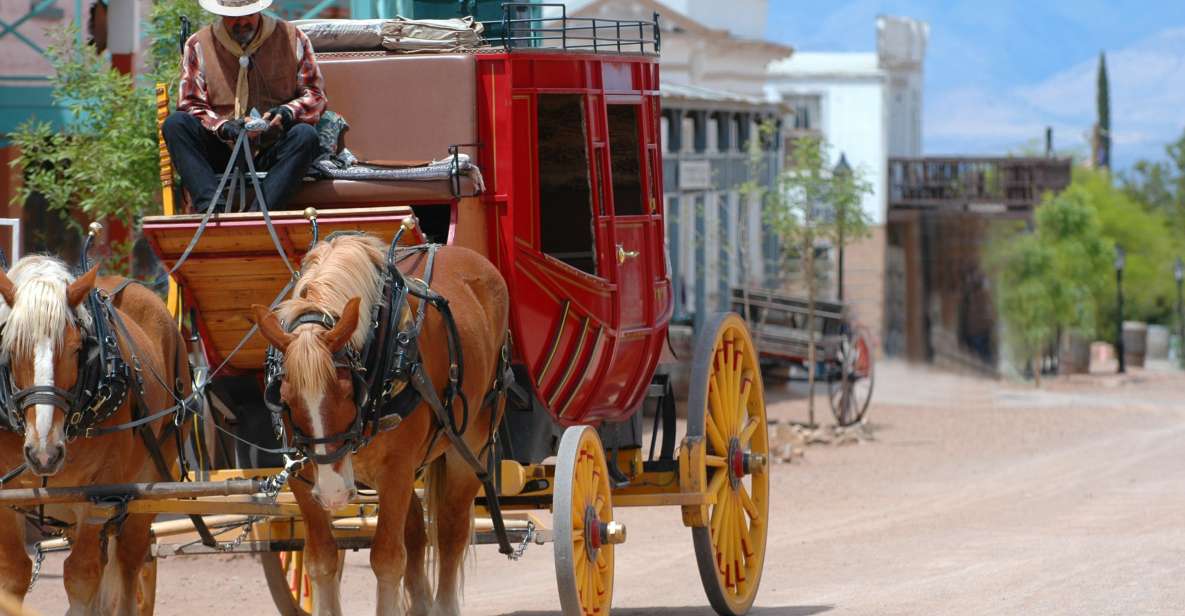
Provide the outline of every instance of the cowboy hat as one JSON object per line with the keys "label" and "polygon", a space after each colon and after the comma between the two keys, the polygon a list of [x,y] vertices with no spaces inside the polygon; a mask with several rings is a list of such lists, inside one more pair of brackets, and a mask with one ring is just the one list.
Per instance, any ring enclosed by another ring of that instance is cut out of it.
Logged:
{"label": "cowboy hat", "polygon": [[237,17],[254,14],[262,11],[268,8],[272,4],[273,0],[199,0],[200,6],[207,11],[217,15],[229,17]]}

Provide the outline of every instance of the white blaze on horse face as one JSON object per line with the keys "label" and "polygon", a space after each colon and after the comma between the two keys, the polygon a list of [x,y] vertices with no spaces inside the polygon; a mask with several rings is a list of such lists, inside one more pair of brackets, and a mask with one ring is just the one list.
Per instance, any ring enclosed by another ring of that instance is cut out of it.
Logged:
{"label": "white blaze on horse face", "polygon": [[[318,464],[313,494],[325,509],[332,511],[348,504],[353,494],[354,481],[350,456],[349,455],[333,464]],[[322,392],[304,392],[302,396],[311,421],[314,439],[321,439],[326,436],[325,423],[322,411],[324,397]],[[327,446],[323,444],[316,444],[313,449],[315,454],[322,456],[327,455]]]}
{"label": "white blaze on horse face", "polygon": [[[49,439],[53,432],[55,407],[49,404],[36,404],[35,409],[35,420],[33,428],[28,434],[30,440],[36,438],[36,454],[42,463],[48,463],[50,458],[49,451],[50,446]],[[34,386],[54,386],[54,358],[53,341],[47,337],[37,342],[34,351]]]}

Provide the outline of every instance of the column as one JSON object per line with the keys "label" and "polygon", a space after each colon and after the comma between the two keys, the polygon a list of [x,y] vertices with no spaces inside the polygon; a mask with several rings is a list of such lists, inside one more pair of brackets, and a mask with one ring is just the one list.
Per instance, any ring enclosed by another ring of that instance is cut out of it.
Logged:
{"label": "column", "polygon": [[108,30],[108,48],[112,55],[112,66],[124,74],[131,74],[135,63],[135,55],[139,50],[140,31],[139,33],[140,15],[139,1],[134,0],[110,0],[108,10],[107,26]]}

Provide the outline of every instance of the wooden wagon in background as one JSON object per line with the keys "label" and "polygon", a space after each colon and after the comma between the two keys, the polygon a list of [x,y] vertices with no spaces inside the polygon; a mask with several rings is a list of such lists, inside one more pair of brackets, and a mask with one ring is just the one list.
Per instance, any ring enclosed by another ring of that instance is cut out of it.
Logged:
{"label": "wooden wagon in background", "polygon": [[[850,426],[863,420],[870,404],[874,381],[874,345],[870,331],[852,321],[848,306],[840,302],[818,300],[814,301],[814,321],[810,320],[810,305],[806,298],[755,288],[733,288],[731,309],[745,317],[764,365],[794,366],[803,370],[815,370],[817,377],[826,381],[831,410],[838,426]],[[809,366],[810,348],[815,347],[815,366]]]}

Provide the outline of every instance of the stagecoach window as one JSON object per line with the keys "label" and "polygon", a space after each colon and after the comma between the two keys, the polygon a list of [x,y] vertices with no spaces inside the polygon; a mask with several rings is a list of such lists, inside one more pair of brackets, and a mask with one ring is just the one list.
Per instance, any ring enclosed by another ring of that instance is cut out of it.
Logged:
{"label": "stagecoach window", "polygon": [[615,214],[620,216],[639,215],[644,213],[643,194],[638,126],[638,115],[639,107],[635,105],[609,105],[608,110],[608,123],[610,146],[613,194]]}
{"label": "stagecoach window", "polygon": [[586,139],[584,100],[581,95],[551,94],[538,96],[538,149],[540,209],[540,231],[541,251],[584,272],[596,274],[596,263],[593,240],[593,225],[588,153]]}

